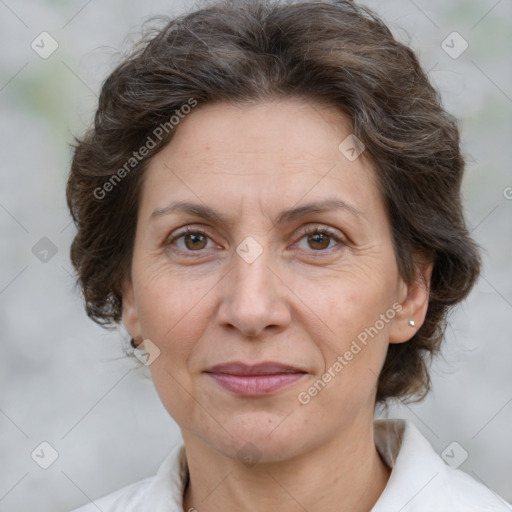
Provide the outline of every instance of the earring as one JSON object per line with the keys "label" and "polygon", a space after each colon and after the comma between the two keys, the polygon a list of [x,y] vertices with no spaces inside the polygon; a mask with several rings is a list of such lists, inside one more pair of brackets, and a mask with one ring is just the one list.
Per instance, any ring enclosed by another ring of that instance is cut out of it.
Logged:
{"label": "earring", "polygon": [[411,327],[414,327],[415,325],[415,321],[413,320],[409,320],[409,322],[408,322]]}

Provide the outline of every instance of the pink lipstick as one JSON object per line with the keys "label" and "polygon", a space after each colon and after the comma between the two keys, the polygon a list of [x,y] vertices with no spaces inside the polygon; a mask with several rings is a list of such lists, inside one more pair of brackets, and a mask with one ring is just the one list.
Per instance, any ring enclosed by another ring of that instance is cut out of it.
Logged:
{"label": "pink lipstick", "polygon": [[240,396],[262,396],[271,394],[288,386],[302,378],[307,373],[302,369],[288,365],[275,362],[265,362],[253,365],[249,365],[241,362],[233,362],[229,363],[217,365],[206,371],[215,381],[225,389]]}

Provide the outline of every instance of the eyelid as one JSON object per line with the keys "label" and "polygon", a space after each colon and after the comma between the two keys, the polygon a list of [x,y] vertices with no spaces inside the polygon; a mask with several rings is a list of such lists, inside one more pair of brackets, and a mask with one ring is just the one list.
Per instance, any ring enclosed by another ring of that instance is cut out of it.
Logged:
{"label": "eyelid", "polygon": [[340,242],[347,243],[346,237],[333,228],[324,225],[318,224],[320,225],[308,225],[303,227],[299,230],[298,239],[300,239],[306,235],[318,233],[324,233]]}
{"label": "eyelid", "polygon": [[212,240],[212,238],[206,229],[202,227],[195,227],[188,226],[177,230],[169,235],[165,237],[163,245],[170,245],[177,240],[188,234],[200,234],[205,236]]}

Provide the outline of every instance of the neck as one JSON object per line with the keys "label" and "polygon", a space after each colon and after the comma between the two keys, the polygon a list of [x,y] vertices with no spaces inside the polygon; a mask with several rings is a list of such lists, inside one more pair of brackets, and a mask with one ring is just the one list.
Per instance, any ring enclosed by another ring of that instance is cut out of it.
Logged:
{"label": "neck", "polygon": [[184,494],[183,511],[194,509],[200,512],[229,512],[249,509],[256,512],[278,509],[282,512],[294,512],[298,510],[319,511],[349,510],[353,512],[367,512],[372,509],[387,484],[391,471],[382,460],[375,447],[373,435],[373,422],[364,431],[355,429],[343,431],[328,442],[289,460],[270,463],[262,463],[248,467],[213,450],[196,437],[184,436],[190,475],[190,482]]}

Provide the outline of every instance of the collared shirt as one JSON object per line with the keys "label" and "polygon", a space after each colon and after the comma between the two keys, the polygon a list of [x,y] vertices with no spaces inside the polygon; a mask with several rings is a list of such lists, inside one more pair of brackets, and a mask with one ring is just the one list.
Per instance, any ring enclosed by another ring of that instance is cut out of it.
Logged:
{"label": "collared shirt", "polygon": [[[512,507],[496,494],[462,471],[451,467],[437,454],[427,440],[410,421],[398,419],[376,419],[374,423],[374,435],[376,447],[382,458],[392,471],[386,487],[370,512],[511,512]],[[183,495],[186,483],[189,476],[184,444],[179,443],[160,466],[156,475],[127,486],[111,494],[72,512],[106,512],[183,512]],[[453,450],[446,456],[452,456]]]}

